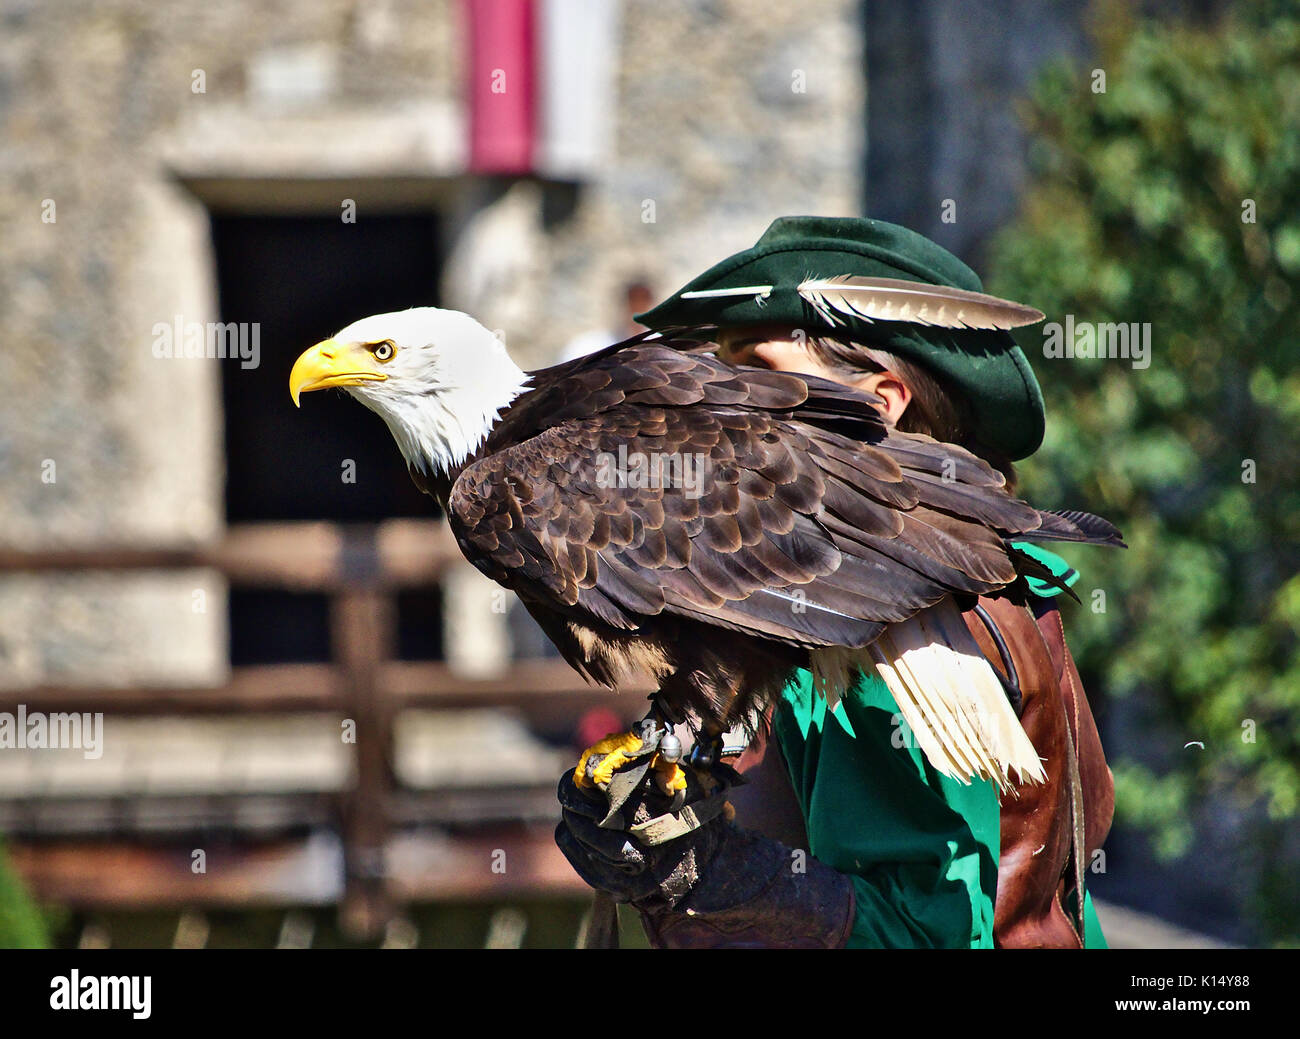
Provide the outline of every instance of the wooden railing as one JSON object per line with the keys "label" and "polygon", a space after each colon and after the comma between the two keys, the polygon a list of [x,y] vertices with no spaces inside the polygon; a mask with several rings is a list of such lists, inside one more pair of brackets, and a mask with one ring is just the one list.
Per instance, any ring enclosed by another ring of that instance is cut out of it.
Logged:
{"label": "wooden railing", "polygon": [[[24,550],[0,549],[0,574],[170,570],[182,567],[210,567],[222,573],[232,587],[273,588],[326,594],[330,601],[331,663],[238,667],[222,686],[109,688],[45,686],[0,691],[0,710],[101,711],[107,715],[247,715],[265,712],[333,712],[356,722],[355,781],[335,805],[344,861],[341,914],[349,932],[370,936],[381,930],[393,912],[395,899],[489,895],[492,888],[462,864],[439,876],[397,876],[384,866],[396,815],[408,820],[441,799],[437,791],[417,796],[397,790],[393,770],[394,717],[409,707],[510,707],[542,725],[575,720],[583,709],[596,705],[615,706],[630,719],[643,703],[640,694],[612,701],[606,691],[589,687],[560,660],[517,661],[497,677],[487,679],[462,676],[443,663],[396,661],[396,594],[400,589],[440,585],[448,567],[461,558],[446,526],[436,522],[390,521],[376,525],[354,526],[320,522],[236,526],[215,546],[191,551],[113,547]],[[150,859],[147,848],[91,846],[65,840],[41,843],[17,841],[14,857],[40,896],[87,905],[272,900],[275,884],[259,886],[257,853],[243,857],[238,877],[207,885]],[[531,830],[522,840],[508,887],[512,892],[553,890],[558,883],[583,890],[549,843]],[[151,881],[121,876],[115,888],[113,864],[134,863]],[[291,849],[260,853],[283,872]],[[553,797],[551,790],[505,792],[506,798]],[[499,822],[511,812],[498,796],[489,813]],[[460,814],[475,811],[460,791]],[[462,843],[476,847],[486,838],[470,834]],[[498,833],[491,840],[509,842],[510,835]]]}

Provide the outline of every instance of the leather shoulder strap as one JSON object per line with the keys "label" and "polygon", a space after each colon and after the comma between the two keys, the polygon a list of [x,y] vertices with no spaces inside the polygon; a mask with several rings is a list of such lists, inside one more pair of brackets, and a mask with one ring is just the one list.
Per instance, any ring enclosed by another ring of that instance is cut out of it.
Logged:
{"label": "leather shoulder strap", "polygon": [[1072,870],[1075,824],[1082,821],[1082,798],[1072,796],[1071,733],[1061,690],[1061,676],[1052,653],[1030,609],[1005,599],[982,598],[966,616],[968,626],[992,665],[1009,685],[1013,675],[1021,700],[1020,721],[1043,763],[1047,778],[1045,784],[1017,786],[1003,796],[1001,804],[1001,841],[994,936],[996,946],[1003,948],[1081,947],[1082,940],[1064,907],[1064,876]]}
{"label": "leather shoulder strap", "polygon": [[1114,804],[1113,776],[1107,764],[1099,733],[1082,682],[1067,645],[1060,611],[1052,600],[1036,599],[1034,603],[1035,617],[1060,678],[1060,690],[1076,748],[1084,802],[1087,808],[1086,828],[1084,845],[1089,856],[1103,845],[1113,820]]}
{"label": "leather shoulder strap", "polygon": [[1086,841],[1085,808],[1074,736],[1066,729],[1067,773],[1069,784],[1072,826],[1071,855],[1074,888],[1076,892],[1076,916],[1077,932],[1082,940],[1085,933],[1084,901],[1086,882],[1085,860],[1086,856]]}

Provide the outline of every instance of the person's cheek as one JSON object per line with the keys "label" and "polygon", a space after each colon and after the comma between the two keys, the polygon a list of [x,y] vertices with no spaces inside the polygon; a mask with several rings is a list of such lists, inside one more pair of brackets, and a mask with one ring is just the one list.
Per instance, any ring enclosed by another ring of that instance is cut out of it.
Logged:
{"label": "person's cheek", "polygon": [[747,363],[779,371],[798,371],[797,359],[785,345],[773,343],[757,344],[752,350],[751,358]]}
{"label": "person's cheek", "polygon": [[760,358],[763,365],[774,370],[826,376],[825,370],[806,350],[792,342],[775,342],[762,345],[756,349],[755,356]]}

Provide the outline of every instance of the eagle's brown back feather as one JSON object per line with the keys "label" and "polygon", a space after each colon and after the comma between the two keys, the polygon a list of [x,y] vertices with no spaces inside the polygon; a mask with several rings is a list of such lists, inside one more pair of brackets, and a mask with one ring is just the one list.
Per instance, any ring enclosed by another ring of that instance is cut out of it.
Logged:
{"label": "eagle's brown back feather", "polygon": [[[534,387],[515,401],[477,453],[440,491],[461,550],[487,575],[515,590],[573,666],[595,681],[613,685],[633,654],[618,648],[645,639],[672,670],[662,694],[720,724],[746,718],[780,692],[791,672],[820,647],[867,647],[886,628],[954,595],[990,594],[1020,586],[1021,557],[1008,542],[1028,538],[1117,543],[1115,528],[1088,514],[1044,514],[1007,493],[1002,475],[961,447],[894,430],[878,414],[874,396],[811,376],[740,367],[657,342],[634,342],[534,374]],[[600,477],[599,457],[617,456],[702,459],[699,495],[676,486],[622,486]]]}

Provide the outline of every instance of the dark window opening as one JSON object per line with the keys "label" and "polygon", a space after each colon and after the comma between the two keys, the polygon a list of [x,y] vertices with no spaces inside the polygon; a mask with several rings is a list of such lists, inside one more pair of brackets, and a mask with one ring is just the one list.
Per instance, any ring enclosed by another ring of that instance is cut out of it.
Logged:
{"label": "dark window opening", "polygon": [[[383,421],[339,389],[312,393],[295,410],[288,394],[288,373],[300,352],[362,316],[438,303],[439,221],[434,215],[364,215],[351,224],[336,217],[238,216],[214,214],[211,218],[222,322],[257,324],[259,365],[245,370],[237,360],[221,360],[226,462],[226,517],[230,523],[322,519],[356,524],[398,517],[435,518],[438,506],[415,487]],[[232,665],[329,659],[328,601],[325,597],[240,588],[229,598]],[[441,658],[440,618],[427,596],[411,595],[398,600],[400,655],[411,660]]]}
{"label": "dark window opening", "polygon": [[[260,324],[260,365],[245,371],[238,362],[222,361],[227,470],[226,499],[228,522],[318,519],[376,521],[397,516],[426,517],[436,513],[434,502],[415,488],[389,432],[380,419],[339,389],[304,395],[301,409],[295,409],[288,395],[288,374],[300,352],[364,315],[438,303],[437,221],[431,217],[369,216],[349,225],[336,218],[216,216],[212,218],[222,321]],[[345,461],[355,462],[355,482],[346,482]]]}
{"label": "dark window opening", "polygon": [[329,661],[329,602],[325,595],[295,593],[273,590],[232,588],[229,599],[230,627],[230,648],[232,663],[240,665],[260,665],[280,663],[319,663]]}
{"label": "dark window opening", "polygon": [[397,654],[400,659],[414,660],[425,659],[443,659],[443,612],[441,591],[437,589],[410,589],[397,594]]}

